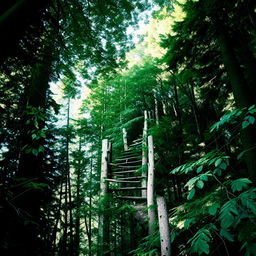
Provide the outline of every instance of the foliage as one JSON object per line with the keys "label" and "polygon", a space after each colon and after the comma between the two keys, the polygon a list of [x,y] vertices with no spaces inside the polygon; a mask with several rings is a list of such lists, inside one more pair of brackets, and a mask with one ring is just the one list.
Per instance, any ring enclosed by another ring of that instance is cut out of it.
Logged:
{"label": "foliage", "polygon": [[[255,220],[256,198],[256,189],[252,187],[253,183],[247,178],[236,178],[230,169],[230,157],[216,151],[214,151],[204,155],[196,161],[185,164],[174,169],[171,174],[188,175],[192,175],[183,188],[188,188],[189,192],[187,198],[192,203],[186,203],[178,207],[173,214],[173,219],[180,231],[178,232],[185,232],[189,227],[196,231],[196,234],[187,241],[191,244],[191,251],[200,254],[210,254],[210,245],[214,246],[215,240],[221,237],[225,245],[225,240],[231,242],[238,240],[240,243],[241,250],[245,250],[245,255],[250,255],[253,250],[253,245],[255,230],[251,229],[252,235],[246,242],[245,236],[248,231],[246,228],[241,231],[240,227],[248,225],[249,222],[252,227]],[[202,219],[208,222],[213,220],[215,225],[208,224],[204,227],[202,227]],[[182,220],[184,224],[182,228],[177,224]],[[207,229],[207,225],[213,230],[213,234]],[[204,193],[199,193],[199,190],[204,190]],[[237,111],[232,112],[237,114]]]}

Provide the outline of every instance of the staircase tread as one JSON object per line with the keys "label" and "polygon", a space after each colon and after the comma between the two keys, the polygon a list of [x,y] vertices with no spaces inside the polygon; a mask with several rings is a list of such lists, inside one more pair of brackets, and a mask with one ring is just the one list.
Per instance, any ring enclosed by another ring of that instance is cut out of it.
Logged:
{"label": "staircase tread", "polygon": [[111,179],[107,179],[105,180],[109,182],[124,183],[140,183],[140,181],[129,180],[125,180]]}
{"label": "staircase tread", "polygon": [[117,196],[118,199],[122,199],[133,200],[146,200],[147,198],[146,197],[142,197],[128,196]]}
{"label": "staircase tread", "polygon": [[140,165],[133,165],[127,166],[129,165],[126,166],[122,165],[112,165],[115,167],[116,166],[116,169],[132,168],[138,168],[142,166]]}
{"label": "staircase tread", "polygon": [[124,187],[120,188],[110,188],[110,191],[114,191],[129,190],[145,190],[148,188],[144,187]]}
{"label": "staircase tread", "polygon": [[141,156],[139,155],[137,156],[130,157],[126,157],[120,158],[120,157],[116,159],[112,160],[114,161],[127,160],[137,158],[141,158]]}
{"label": "staircase tread", "polygon": [[142,145],[142,142],[136,142],[138,143],[134,143],[128,146],[132,147],[140,145]]}
{"label": "staircase tread", "polygon": [[122,180],[133,179],[140,179],[147,178],[147,176],[136,176],[132,177],[123,177],[123,178],[121,177],[118,179]]}
{"label": "staircase tread", "polygon": [[124,164],[129,164],[141,162],[143,160],[136,160],[138,161],[134,161],[119,163],[110,163],[110,165],[116,166]]}
{"label": "staircase tread", "polygon": [[120,171],[114,172],[111,174],[119,174],[132,173],[138,171],[136,170],[130,170],[126,171]]}

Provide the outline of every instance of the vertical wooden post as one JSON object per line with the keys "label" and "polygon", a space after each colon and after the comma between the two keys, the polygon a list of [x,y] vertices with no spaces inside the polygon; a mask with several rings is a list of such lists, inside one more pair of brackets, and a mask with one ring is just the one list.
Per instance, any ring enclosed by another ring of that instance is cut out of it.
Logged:
{"label": "vertical wooden post", "polygon": [[160,234],[161,252],[161,256],[171,256],[171,252],[170,235],[169,225],[167,209],[166,202],[164,196],[157,196],[157,200],[158,218]]}
{"label": "vertical wooden post", "polygon": [[107,205],[106,201],[107,199],[108,185],[106,180],[108,176],[108,154],[109,144],[107,139],[103,139],[105,140],[102,140],[102,152],[101,167],[100,188],[100,197],[101,201],[99,218],[98,231],[99,229],[98,243],[99,247],[98,254],[99,256],[104,255],[106,240],[105,242],[106,238],[105,236],[108,223],[105,222],[109,221],[106,218],[105,209]]}
{"label": "vertical wooden post", "polygon": [[148,135],[148,160],[149,158],[148,167],[148,173],[147,192],[147,205],[148,209],[149,227],[149,235],[152,235],[154,232],[154,223],[156,219],[156,216],[154,208],[153,210],[154,200],[154,157],[153,138],[151,134],[149,137]]}
{"label": "vertical wooden post", "polygon": [[151,116],[151,111],[148,111],[148,119],[149,119],[153,118]]}
{"label": "vertical wooden post", "polygon": [[[142,176],[146,177],[147,175],[147,131],[148,127],[147,122],[147,112],[145,109],[144,114],[144,126],[143,130],[142,147]],[[142,187],[147,187],[147,182],[146,178],[143,178],[141,183]],[[147,196],[147,192],[146,190],[142,190],[141,195],[142,197],[146,197]]]}
{"label": "vertical wooden post", "polygon": [[127,137],[127,133],[125,128],[122,129],[123,135],[123,141],[124,147],[124,151],[128,151],[128,146]]}
{"label": "vertical wooden post", "polygon": [[108,162],[107,164],[108,156],[108,145],[109,147],[108,141],[109,140],[105,139],[103,140],[102,141],[102,153],[101,166],[101,170],[100,187],[100,195],[103,196],[107,193],[107,184],[106,180],[108,175]]}
{"label": "vertical wooden post", "polygon": [[158,104],[156,96],[156,90],[154,90],[154,96],[155,110],[155,114],[156,124],[159,125],[159,117]]}

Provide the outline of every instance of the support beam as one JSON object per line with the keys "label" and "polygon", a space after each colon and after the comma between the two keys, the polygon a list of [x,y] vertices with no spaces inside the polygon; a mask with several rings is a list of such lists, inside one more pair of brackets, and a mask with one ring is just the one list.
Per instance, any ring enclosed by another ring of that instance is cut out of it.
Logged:
{"label": "support beam", "polygon": [[[148,127],[147,122],[147,111],[144,111],[144,125],[143,129],[142,146],[142,176],[147,176],[147,131]],[[141,186],[143,187],[147,187],[147,182],[146,178],[142,180],[142,182]],[[146,197],[146,194],[147,192],[143,190],[141,193],[142,198],[143,197]]]}
{"label": "support beam", "polygon": [[98,252],[98,256],[106,255],[110,255],[108,254],[104,254],[104,251],[109,251],[109,222],[108,217],[106,213],[106,209],[108,208],[107,196],[108,190],[108,185],[107,181],[108,173],[108,165],[110,144],[109,144],[107,139],[103,139],[105,140],[102,140],[102,151],[101,168],[100,189],[100,196],[101,200],[98,229],[99,230],[98,241],[98,245],[99,249]]}
{"label": "support beam", "polygon": [[166,203],[164,196],[157,196],[157,202],[158,218],[160,234],[161,252],[161,256],[171,256],[171,252],[170,235],[169,225],[167,208]]}
{"label": "support beam", "polygon": [[108,150],[109,146],[108,141],[109,140],[106,139],[102,140],[102,152],[101,167],[101,171],[100,188],[100,195],[103,196],[107,193],[107,190],[108,186],[106,181],[108,174],[108,161],[107,163],[108,157]]}
{"label": "support beam", "polygon": [[148,135],[148,160],[149,158],[148,165],[148,175],[147,194],[147,205],[148,209],[149,225],[149,235],[152,235],[154,232],[154,225],[156,218],[156,216],[154,208],[153,209],[154,203],[154,157],[153,138],[151,134],[149,137]]}
{"label": "support beam", "polygon": [[158,107],[158,103],[156,95],[156,90],[154,90],[154,98],[155,110],[155,114],[156,124],[159,125],[159,114]]}
{"label": "support beam", "polygon": [[128,146],[127,137],[127,133],[125,128],[122,129],[123,135],[123,141],[124,147],[124,151],[128,151]]}

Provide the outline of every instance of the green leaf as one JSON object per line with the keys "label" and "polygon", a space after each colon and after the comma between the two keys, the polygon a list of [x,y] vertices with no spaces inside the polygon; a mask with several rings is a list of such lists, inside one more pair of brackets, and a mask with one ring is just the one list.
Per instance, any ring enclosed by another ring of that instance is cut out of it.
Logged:
{"label": "green leaf", "polygon": [[244,189],[248,188],[248,185],[252,183],[253,182],[246,178],[241,178],[239,179],[234,180],[231,184],[231,188],[233,192],[242,191]]}
{"label": "green leaf", "polygon": [[177,232],[173,231],[172,230],[170,238],[171,244],[173,242],[178,234]]}
{"label": "green leaf", "polygon": [[223,170],[225,170],[227,168],[227,164],[224,162],[222,162],[218,167]]}
{"label": "green leaf", "polygon": [[44,147],[41,145],[39,145],[38,152],[44,152]]}
{"label": "green leaf", "polygon": [[188,200],[190,200],[194,197],[195,193],[195,188],[192,188],[189,193],[187,197]]}
{"label": "green leaf", "polygon": [[200,180],[204,181],[208,181],[208,177],[213,175],[210,173],[210,171],[207,172],[201,175],[200,174],[200,178],[199,176]]}
{"label": "green leaf", "polygon": [[254,124],[255,120],[256,119],[252,116],[248,116],[248,121],[250,124]]}
{"label": "green leaf", "polygon": [[36,120],[34,120],[34,124],[36,128],[39,128],[38,123],[38,121]]}
{"label": "green leaf", "polygon": [[199,173],[203,170],[203,166],[202,166],[198,167],[199,168],[195,171],[198,173]]}
{"label": "green leaf", "polygon": [[221,176],[222,172],[223,171],[219,168],[217,168],[213,170],[213,173],[217,175],[217,176]]}
{"label": "green leaf", "polygon": [[194,177],[188,181],[185,185],[184,187],[189,187],[195,184],[196,182],[199,178],[200,177]]}
{"label": "green leaf", "polygon": [[184,228],[187,229],[189,228],[190,224],[194,222],[195,220],[195,218],[189,218],[191,219],[186,219],[184,223]]}
{"label": "green leaf", "polygon": [[200,189],[202,189],[204,186],[204,182],[200,180],[198,182],[197,180],[196,186]]}
{"label": "green leaf", "polygon": [[237,201],[236,203],[235,199],[232,199],[228,201],[221,207],[220,214],[221,227],[225,229],[226,229],[231,226],[234,222],[235,218],[234,219],[234,215],[238,215],[237,205]]}
{"label": "green leaf", "polygon": [[36,156],[38,155],[38,150],[37,150],[33,148],[32,150],[32,154]]}
{"label": "green leaf", "polygon": [[242,128],[244,129],[249,126],[250,123],[247,121],[243,121],[242,124]]}
{"label": "green leaf", "polygon": [[220,204],[219,203],[215,203],[209,207],[208,211],[210,215],[215,216],[217,212],[217,211],[220,207]]}
{"label": "green leaf", "polygon": [[237,160],[240,160],[246,152],[247,151],[243,151],[237,156]]}
{"label": "green leaf", "polygon": [[255,105],[253,105],[248,108],[249,111],[255,109]]}
{"label": "green leaf", "polygon": [[231,233],[227,232],[229,231],[225,229],[221,229],[220,232],[220,236],[224,237],[226,239],[231,242],[234,242],[234,237]]}
{"label": "green leaf", "polygon": [[207,254],[209,254],[209,243],[211,239],[210,236],[211,235],[209,231],[209,230],[203,228],[203,229],[198,230],[197,233],[187,242],[191,243],[191,247],[190,249],[192,253],[197,253],[200,255],[204,253]]}
{"label": "green leaf", "polygon": [[37,138],[37,134],[32,134],[32,136],[31,136],[33,140]]}
{"label": "green leaf", "polygon": [[217,167],[221,164],[222,160],[223,159],[219,158],[215,161],[215,167]]}

